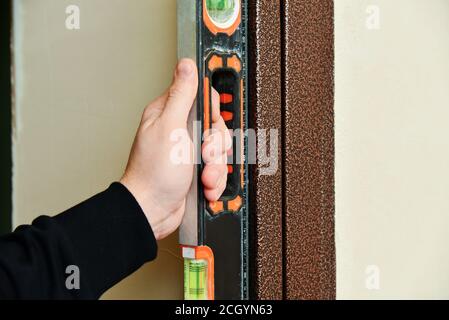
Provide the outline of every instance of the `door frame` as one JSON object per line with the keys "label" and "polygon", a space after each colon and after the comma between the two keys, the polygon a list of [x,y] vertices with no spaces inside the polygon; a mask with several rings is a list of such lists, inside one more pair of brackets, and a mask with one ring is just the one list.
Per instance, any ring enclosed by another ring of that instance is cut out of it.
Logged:
{"label": "door frame", "polygon": [[262,129],[278,129],[280,139],[278,172],[270,177],[261,175],[261,163],[251,167],[250,174],[251,190],[250,194],[252,237],[252,299],[336,299],[334,219],[335,213],[334,180],[334,72],[333,0],[249,0],[249,104],[251,108],[249,120],[250,127],[258,131]]}

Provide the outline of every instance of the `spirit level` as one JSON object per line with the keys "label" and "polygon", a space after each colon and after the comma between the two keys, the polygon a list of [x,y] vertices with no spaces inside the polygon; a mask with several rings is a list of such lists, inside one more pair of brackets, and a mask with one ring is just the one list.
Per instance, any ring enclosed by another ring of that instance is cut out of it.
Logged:
{"label": "spirit level", "polygon": [[[246,79],[246,0],[178,0],[178,57],[190,57],[197,62],[199,74],[199,86],[198,95],[189,118],[189,123],[193,141],[202,142],[202,133],[211,128],[211,90],[213,86],[220,95],[220,112],[228,128],[233,129],[233,150],[228,163],[228,182],[223,195],[218,201],[210,202],[205,200],[200,177],[203,164],[196,165],[193,182],[187,200],[185,216],[180,228],[180,242],[185,265],[184,290],[186,299],[248,299],[248,210],[247,191],[248,187],[247,166],[245,162],[246,141],[245,134],[247,124]],[[196,143],[196,154],[201,155],[200,143]],[[196,131],[192,125],[195,121],[200,124],[200,129]]]}

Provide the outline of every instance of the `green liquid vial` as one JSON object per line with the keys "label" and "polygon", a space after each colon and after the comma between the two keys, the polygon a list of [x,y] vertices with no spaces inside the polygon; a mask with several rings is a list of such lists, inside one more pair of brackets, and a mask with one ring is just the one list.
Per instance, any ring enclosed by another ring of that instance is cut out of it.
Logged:
{"label": "green liquid vial", "polygon": [[234,16],[236,7],[236,0],[207,0],[206,3],[207,12],[214,22],[221,24],[229,21]]}
{"label": "green liquid vial", "polygon": [[184,296],[185,300],[207,300],[207,260],[184,259]]}

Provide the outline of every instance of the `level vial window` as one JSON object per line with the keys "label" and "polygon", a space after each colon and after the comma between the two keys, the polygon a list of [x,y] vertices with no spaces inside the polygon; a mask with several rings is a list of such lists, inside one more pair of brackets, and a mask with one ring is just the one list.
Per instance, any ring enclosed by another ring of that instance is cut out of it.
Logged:
{"label": "level vial window", "polygon": [[206,0],[206,6],[207,12],[212,21],[219,27],[224,29],[228,28],[235,22],[238,17],[240,8],[240,0]]}
{"label": "level vial window", "polygon": [[[216,89],[220,96],[220,113],[224,120],[228,129],[241,129],[241,114],[242,110],[240,110],[240,89],[238,77],[236,73],[230,69],[219,69],[212,74],[212,86]],[[240,171],[241,169],[237,157],[241,156],[242,150],[237,150],[237,146],[241,147],[234,135],[233,140],[233,149],[229,160],[227,185],[223,195],[224,198],[234,198],[240,191]]]}

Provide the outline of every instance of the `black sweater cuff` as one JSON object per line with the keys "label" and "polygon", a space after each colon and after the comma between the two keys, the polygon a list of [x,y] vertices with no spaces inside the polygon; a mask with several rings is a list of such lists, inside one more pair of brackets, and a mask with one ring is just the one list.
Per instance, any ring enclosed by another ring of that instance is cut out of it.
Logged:
{"label": "black sweater cuff", "polygon": [[106,190],[55,217],[56,222],[60,225],[65,232],[72,246],[74,261],[80,269],[81,286],[86,286],[95,299],[118,282],[135,271],[146,262],[153,260],[157,254],[157,243],[151,228],[141,208],[131,193],[122,184],[115,182]]}

